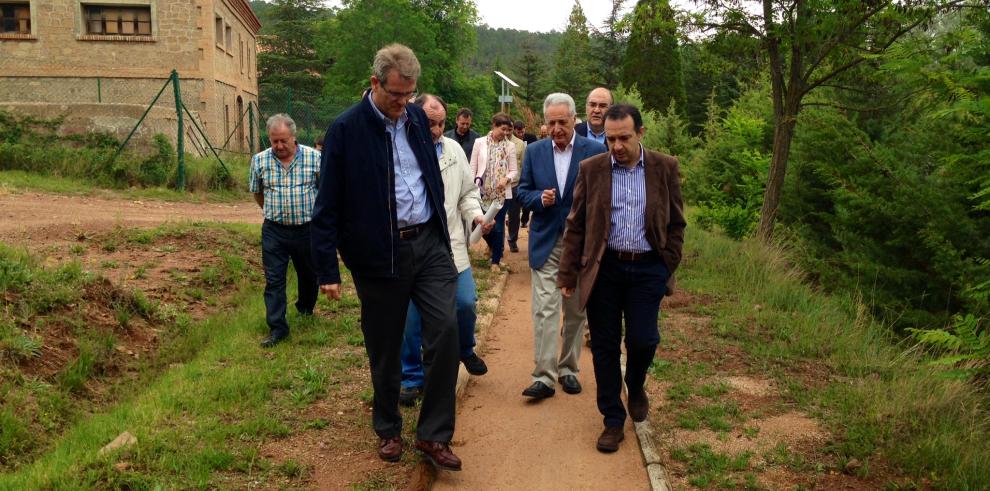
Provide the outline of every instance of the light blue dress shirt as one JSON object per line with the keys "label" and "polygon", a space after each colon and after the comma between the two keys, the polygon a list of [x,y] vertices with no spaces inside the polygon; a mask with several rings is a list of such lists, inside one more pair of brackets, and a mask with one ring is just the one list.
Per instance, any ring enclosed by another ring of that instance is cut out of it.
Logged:
{"label": "light blue dress shirt", "polygon": [[371,105],[376,114],[383,120],[391,141],[394,173],[395,177],[394,187],[398,228],[413,226],[427,222],[432,214],[421,169],[409,143],[407,134],[409,121],[408,114],[404,110],[395,123],[383,114],[372,101]]}
{"label": "light blue dress shirt", "polygon": [[602,144],[607,146],[605,132],[604,127],[600,134],[595,134],[589,125],[587,128],[587,137]]}
{"label": "light blue dress shirt", "polygon": [[646,191],[644,153],[641,145],[640,157],[637,164],[630,169],[616,162],[612,156],[612,174],[611,225],[607,243],[608,248],[615,251],[640,253],[651,251],[652,247],[646,239],[645,232],[646,198]]}

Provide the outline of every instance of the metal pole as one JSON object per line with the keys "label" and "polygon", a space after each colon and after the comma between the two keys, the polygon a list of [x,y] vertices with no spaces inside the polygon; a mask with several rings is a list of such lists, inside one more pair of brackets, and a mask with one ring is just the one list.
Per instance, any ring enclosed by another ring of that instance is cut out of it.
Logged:
{"label": "metal pole", "polygon": [[176,144],[178,162],[177,169],[177,187],[179,191],[184,191],[185,187],[184,128],[182,111],[184,107],[181,97],[179,78],[176,70],[173,69],[171,75],[173,83],[174,94],[177,119],[177,146]]}
{"label": "metal pole", "polygon": [[122,151],[132,137],[164,91],[173,80],[171,76],[170,76],[139,119],[127,137],[108,162],[112,164]]}
{"label": "metal pole", "polygon": [[209,147],[213,154],[216,158],[225,172],[229,175],[229,170],[226,166],[217,152],[215,148],[209,140],[205,133],[200,126],[187,107],[182,104],[182,108],[186,113],[189,117],[195,128],[200,134],[206,143],[205,146]]}
{"label": "metal pole", "polygon": [[249,147],[251,154],[255,154],[255,136],[254,117],[254,113],[252,107],[253,102],[249,101],[248,104],[248,115],[249,137]]}

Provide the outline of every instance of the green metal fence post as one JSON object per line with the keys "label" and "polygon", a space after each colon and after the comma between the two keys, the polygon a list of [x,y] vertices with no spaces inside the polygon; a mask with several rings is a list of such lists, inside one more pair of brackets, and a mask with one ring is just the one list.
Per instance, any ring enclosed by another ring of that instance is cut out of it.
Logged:
{"label": "green metal fence post", "polygon": [[174,68],[171,73],[177,118],[177,142],[176,146],[177,152],[177,174],[176,178],[178,191],[184,191],[185,187],[185,168],[184,137],[183,114],[183,104],[181,98],[179,79],[177,72]]}
{"label": "green metal fence post", "polygon": [[252,107],[253,102],[248,101],[248,115],[249,137],[249,149],[252,155],[255,153],[255,136],[254,113]]}

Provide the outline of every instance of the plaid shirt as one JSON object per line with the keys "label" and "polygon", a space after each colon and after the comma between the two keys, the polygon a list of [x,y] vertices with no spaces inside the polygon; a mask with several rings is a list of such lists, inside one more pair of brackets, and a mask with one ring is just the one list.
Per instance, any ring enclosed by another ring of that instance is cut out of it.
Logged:
{"label": "plaid shirt", "polygon": [[300,225],[310,222],[317,192],[321,159],[321,154],[313,148],[297,144],[297,150],[293,161],[286,171],[270,148],[255,155],[252,159],[248,190],[252,193],[264,192],[264,203],[263,212],[266,219],[285,225]]}

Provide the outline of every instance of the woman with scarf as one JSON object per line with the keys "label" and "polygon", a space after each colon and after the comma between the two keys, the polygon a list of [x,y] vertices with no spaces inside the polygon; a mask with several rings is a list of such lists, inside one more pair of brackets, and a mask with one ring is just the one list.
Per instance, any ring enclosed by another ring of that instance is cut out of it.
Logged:
{"label": "woman with scarf", "polygon": [[471,156],[471,164],[473,175],[481,193],[482,205],[486,210],[496,202],[501,203],[501,210],[496,214],[494,227],[484,237],[491,251],[491,269],[496,272],[500,271],[500,262],[504,251],[505,233],[504,221],[509,202],[512,198],[510,182],[514,180],[518,173],[515,146],[511,139],[513,123],[510,117],[504,113],[497,113],[492,118],[492,129],[485,137],[476,139]]}

